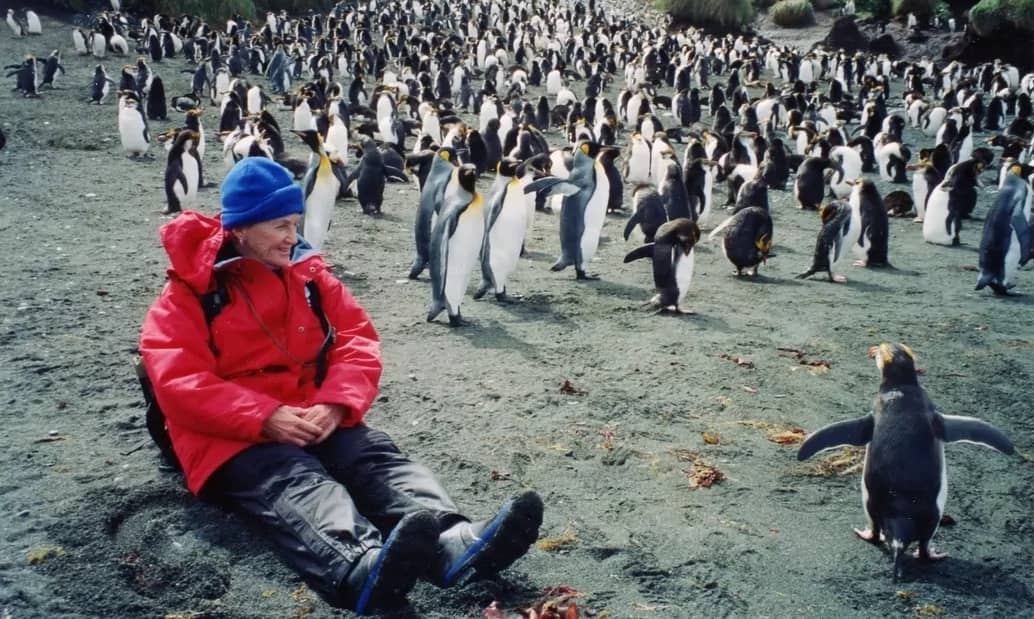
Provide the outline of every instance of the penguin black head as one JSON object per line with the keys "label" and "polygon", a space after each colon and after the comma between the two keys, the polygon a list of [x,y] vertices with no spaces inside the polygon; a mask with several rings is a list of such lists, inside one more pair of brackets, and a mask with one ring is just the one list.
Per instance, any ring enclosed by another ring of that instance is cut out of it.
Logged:
{"label": "penguin black head", "polygon": [[313,129],[309,129],[304,131],[292,130],[291,132],[300,137],[305,144],[315,153],[319,154],[321,149],[320,147],[322,142],[321,137],[317,131]]}
{"label": "penguin black head", "polygon": [[497,166],[497,174],[502,177],[516,177],[518,169],[522,163],[518,160],[507,157],[502,159]]}
{"label": "penguin black head", "polygon": [[915,356],[911,348],[903,344],[880,343],[880,345],[872,347],[869,352],[870,357],[874,359],[881,373],[883,386],[918,385],[918,379],[915,364]]}
{"label": "penguin black head", "polygon": [[458,172],[458,180],[461,187],[469,193],[475,194],[476,192],[477,168],[471,164],[465,164],[460,166]]}

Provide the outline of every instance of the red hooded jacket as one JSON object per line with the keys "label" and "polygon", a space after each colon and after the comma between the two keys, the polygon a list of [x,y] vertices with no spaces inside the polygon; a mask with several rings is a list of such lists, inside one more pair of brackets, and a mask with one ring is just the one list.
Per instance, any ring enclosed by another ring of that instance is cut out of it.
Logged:
{"label": "red hooded jacket", "polygon": [[[171,260],[168,283],[145,317],[140,342],[143,362],[166,420],[173,447],[184,469],[188,488],[196,494],[215,469],[246,447],[269,440],[262,435],[263,422],[282,404],[304,407],[322,403],[344,405],[350,411],[342,426],[358,425],[376,397],[382,368],[378,336],[367,314],[314,250],[302,240],[294,249],[290,267],[276,271],[255,260],[235,256],[217,260],[231,247],[218,219],[195,212],[185,212],[160,230],[160,238]],[[319,288],[323,310],[337,336],[328,354],[326,379],[316,388],[314,360],[324,340],[324,332],[307,299],[306,283],[313,280]],[[215,289],[216,271],[227,285],[229,301],[208,326],[198,296]]]}

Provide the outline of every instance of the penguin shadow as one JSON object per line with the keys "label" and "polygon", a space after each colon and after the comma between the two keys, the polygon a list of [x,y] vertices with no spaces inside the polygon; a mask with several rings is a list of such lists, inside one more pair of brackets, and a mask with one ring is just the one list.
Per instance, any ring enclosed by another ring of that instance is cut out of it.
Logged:
{"label": "penguin shadow", "polygon": [[762,273],[755,276],[745,275],[739,275],[731,271],[728,275],[728,279],[747,285],[765,285],[786,286],[795,287],[804,285],[804,281],[791,277],[778,277],[766,275]]}
{"label": "penguin shadow", "polygon": [[465,339],[476,348],[498,350],[508,350],[516,352],[529,361],[538,361],[537,349],[527,342],[511,335],[499,321],[483,318],[474,320],[466,319],[467,324],[462,327],[454,329],[457,334]]}
{"label": "penguin shadow", "polygon": [[555,262],[555,257],[545,252],[540,251],[526,250],[524,254],[519,259],[535,262],[547,262],[551,263]]}
{"label": "penguin shadow", "polygon": [[500,309],[516,316],[528,319],[546,318],[551,322],[556,322],[559,315],[552,302],[552,298],[548,295],[542,294],[531,294],[522,296],[517,300],[506,302],[495,302],[486,297],[478,302],[492,303]]}
{"label": "penguin shadow", "polygon": [[[1034,296],[1027,294],[1015,292],[1010,292],[1005,295],[983,294],[977,292],[976,294],[991,302],[1006,303],[1019,305],[1034,306]],[[987,293],[986,288],[982,293]]]}
{"label": "penguin shadow", "polygon": [[585,287],[590,288],[598,295],[610,298],[616,297],[632,301],[642,301],[644,297],[649,298],[652,294],[649,289],[639,286],[632,286],[602,279],[592,282],[584,283]]}
{"label": "penguin shadow", "polygon": [[910,277],[918,277],[922,275],[919,271],[916,271],[907,269],[903,269],[890,265],[891,266],[871,267],[867,267],[867,270],[873,272],[888,275]]}
{"label": "penguin shadow", "polygon": [[[903,574],[905,582],[920,581],[930,584],[959,595],[988,597],[997,599],[1006,598],[1030,604],[1034,598],[1025,583],[1013,577],[1007,572],[994,565],[950,556],[946,561],[928,565],[917,564],[914,559],[906,567]],[[993,586],[987,585],[994,582]]]}

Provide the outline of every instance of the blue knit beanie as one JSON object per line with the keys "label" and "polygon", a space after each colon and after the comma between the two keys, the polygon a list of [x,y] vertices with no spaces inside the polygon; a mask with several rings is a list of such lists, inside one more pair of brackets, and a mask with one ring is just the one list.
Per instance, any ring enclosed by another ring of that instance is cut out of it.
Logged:
{"label": "blue knit beanie", "polygon": [[293,177],[283,166],[265,157],[247,157],[236,164],[226,176],[222,184],[221,193],[222,210],[220,214],[221,224],[225,230],[304,212],[304,195],[302,189],[294,183]]}

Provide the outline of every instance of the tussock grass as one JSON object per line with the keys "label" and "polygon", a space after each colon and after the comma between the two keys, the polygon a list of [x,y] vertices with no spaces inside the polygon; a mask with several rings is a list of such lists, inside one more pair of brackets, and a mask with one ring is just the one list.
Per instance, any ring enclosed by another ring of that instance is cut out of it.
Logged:
{"label": "tussock grass", "polygon": [[813,7],[810,0],[781,0],[771,7],[769,11],[769,16],[776,25],[787,28],[802,27],[815,23],[815,16]]}

